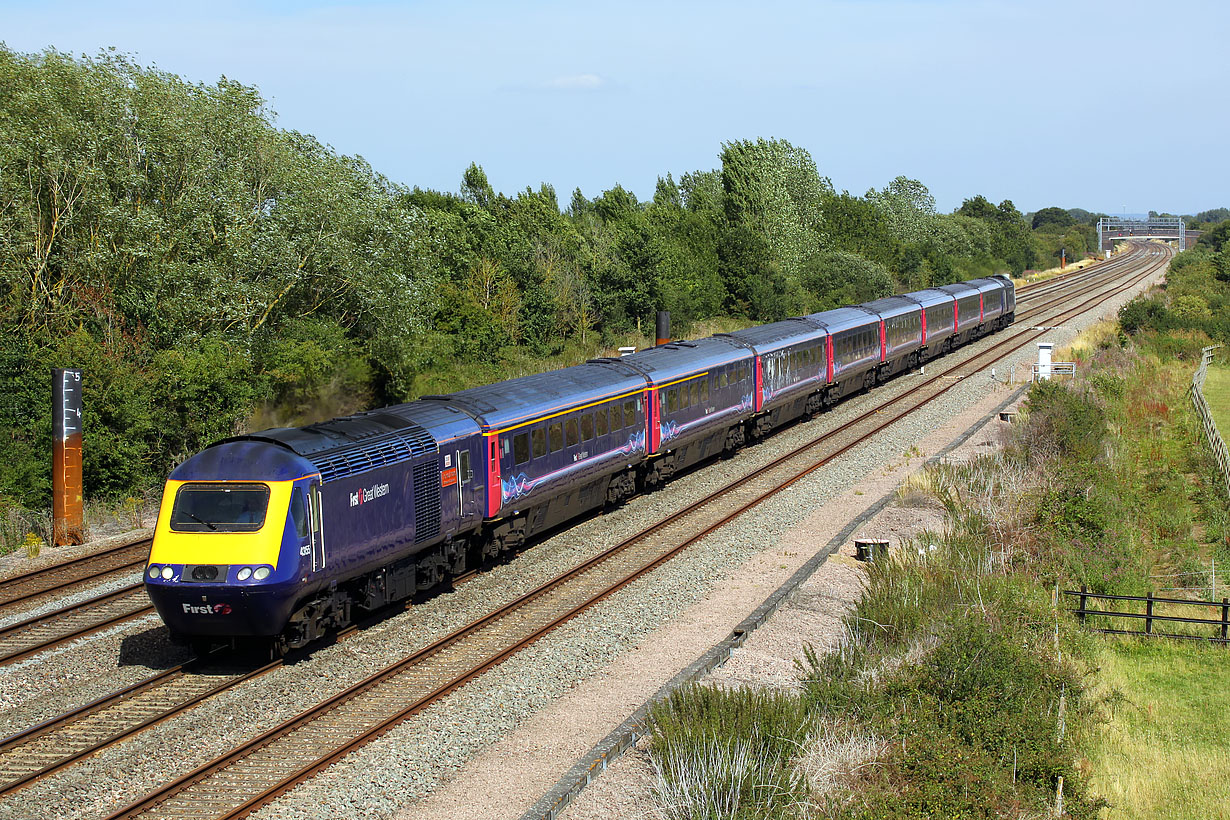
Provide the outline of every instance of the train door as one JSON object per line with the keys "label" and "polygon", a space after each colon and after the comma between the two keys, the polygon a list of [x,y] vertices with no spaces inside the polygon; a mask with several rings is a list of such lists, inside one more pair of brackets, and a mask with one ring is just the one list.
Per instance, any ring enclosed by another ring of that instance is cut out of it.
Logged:
{"label": "train door", "polygon": [[466,520],[475,515],[477,511],[473,481],[473,472],[471,466],[471,454],[468,446],[455,451],[456,465],[456,488],[459,516],[462,521]]}
{"label": "train door", "polygon": [[326,565],[320,485],[313,481],[308,490],[308,512],[310,536],[310,546],[312,557],[313,571],[318,572],[324,570]]}
{"label": "train door", "polygon": [[647,454],[657,453],[661,446],[661,419],[663,406],[667,400],[667,393],[656,387],[651,387],[645,394],[649,434],[647,440],[648,445]]}

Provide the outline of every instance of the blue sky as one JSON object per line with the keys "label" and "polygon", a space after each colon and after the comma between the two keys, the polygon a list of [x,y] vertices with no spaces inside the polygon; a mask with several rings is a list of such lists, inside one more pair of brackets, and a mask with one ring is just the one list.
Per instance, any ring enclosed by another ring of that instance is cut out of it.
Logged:
{"label": "blue sky", "polygon": [[716,168],[722,141],[762,136],[783,138],[808,150],[837,188],[860,194],[901,174],[924,181],[945,211],[974,194],[1013,200],[1023,212],[1054,204],[1117,213],[1153,210],[1191,213],[1230,204],[1230,56],[1230,4],[1208,0],[1181,3],[940,0],[842,0],[838,2],[702,2],[534,3],[322,2],[0,2],[0,40],[19,52],[57,49],[87,55],[112,46],[141,62],[208,84],[223,75],[260,89],[283,127],[311,133],[344,154],[360,154],[394,182],[455,191],[469,162],[482,164],[495,188],[508,193],[550,182],[565,204],[575,186],[591,197],[618,183],[647,199],[659,175]]}

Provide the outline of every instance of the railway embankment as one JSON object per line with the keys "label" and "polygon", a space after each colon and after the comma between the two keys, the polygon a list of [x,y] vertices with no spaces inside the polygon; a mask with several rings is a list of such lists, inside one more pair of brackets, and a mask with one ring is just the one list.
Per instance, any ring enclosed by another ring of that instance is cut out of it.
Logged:
{"label": "railway embankment", "polygon": [[[888,562],[870,568],[866,592],[845,616],[836,649],[818,642],[791,675],[747,674],[763,661],[736,662],[704,685],[681,691],[655,710],[652,735],[622,766],[625,784],[638,781],[641,810],[684,818],[709,805],[739,806],[754,816],[785,817],[807,805],[820,817],[997,815],[1004,811],[1062,812],[1071,817],[1220,817],[1229,803],[1226,729],[1207,715],[1224,714],[1230,699],[1216,683],[1230,668],[1225,650],[1190,642],[1092,637],[1063,612],[1058,588],[1081,584],[1110,593],[1208,597],[1225,583],[1210,568],[1226,565],[1227,503],[1185,393],[1202,338],[1124,337],[1103,327],[1094,343],[1077,349],[1077,377],[1033,389],[1003,450],[933,466],[903,486],[899,501],[935,516]],[[613,817],[602,799],[615,800],[610,783],[593,789],[568,817]],[[793,614],[797,630],[806,622],[805,607]]]}

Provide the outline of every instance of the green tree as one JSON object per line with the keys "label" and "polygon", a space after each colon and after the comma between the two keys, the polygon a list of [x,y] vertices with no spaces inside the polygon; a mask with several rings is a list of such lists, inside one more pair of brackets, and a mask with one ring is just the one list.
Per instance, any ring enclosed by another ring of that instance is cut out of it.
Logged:
{"label": "green tree", "polygon": [[782,273],[788,280],[797,278],[807,257],[823,244],[823,197],[834,190],[829,180],[820,176],[809,153],[783,140],[757,139],[725,143],[721,152],[724,205],[727,220],[733,226],[744,226],[759,233],[765,238]]}
{"label": "green tree", "polygon": [[1073,225],[1077,222],[1068,211],[1058,207],[1047,207],[1039,210],[1032,216],[1031,227],[1035,230],[1061,230]]}

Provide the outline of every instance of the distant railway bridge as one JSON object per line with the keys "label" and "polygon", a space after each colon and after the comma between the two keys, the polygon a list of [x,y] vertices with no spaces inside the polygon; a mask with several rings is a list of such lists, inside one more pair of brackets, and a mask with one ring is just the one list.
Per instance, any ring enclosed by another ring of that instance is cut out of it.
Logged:
{"label": "distant railway bridge", "polygon": [[1109,217],[1101,217],[1098,223],[1099,250],[1103,251],[1112,250],[1115,242],[1130,238],[1149,238],[1177,240],[1179,251],[1185,250],[1188,237],[1184,220],[1178,217],[1160,217],[1143,220]]}

